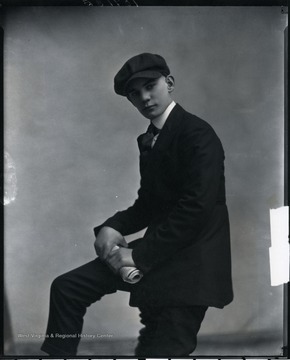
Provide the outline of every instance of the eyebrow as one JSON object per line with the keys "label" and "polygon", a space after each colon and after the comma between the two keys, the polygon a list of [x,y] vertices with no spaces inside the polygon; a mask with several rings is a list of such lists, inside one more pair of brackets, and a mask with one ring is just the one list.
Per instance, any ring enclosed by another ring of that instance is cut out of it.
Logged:
{"label": "eyebrow", "polygon": [[[143,87],[149,84],[150,83],[154,82],[158,79],[153,78],[155,79],[151,79],[147,80],[143,85],[142,83],[142,87]],[[127,92],[128,92],[128,94],[132,92],[138,90],[133,87],[131,88],[130,86]]]}

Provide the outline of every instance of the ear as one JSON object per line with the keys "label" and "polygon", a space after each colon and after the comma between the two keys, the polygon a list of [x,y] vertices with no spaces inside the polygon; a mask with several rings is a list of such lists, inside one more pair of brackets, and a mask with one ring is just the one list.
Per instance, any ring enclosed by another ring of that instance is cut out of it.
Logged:
{"label": "ear", "polygon": [[170,93],[174,90],[175,82],[174,77],[172,75],[168,75],[165,79],[165,80],[167,84],[168,92]]}

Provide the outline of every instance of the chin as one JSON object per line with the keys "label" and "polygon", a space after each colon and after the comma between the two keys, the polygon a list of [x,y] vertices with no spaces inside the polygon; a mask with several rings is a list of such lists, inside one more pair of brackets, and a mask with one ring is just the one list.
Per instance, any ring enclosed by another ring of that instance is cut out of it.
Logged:
{"label": "chin", "polygon": [[142,113],[144,112],[139,112],[143,115],[142,116],[150,120],[152,120],[157,117],[157,115]]}

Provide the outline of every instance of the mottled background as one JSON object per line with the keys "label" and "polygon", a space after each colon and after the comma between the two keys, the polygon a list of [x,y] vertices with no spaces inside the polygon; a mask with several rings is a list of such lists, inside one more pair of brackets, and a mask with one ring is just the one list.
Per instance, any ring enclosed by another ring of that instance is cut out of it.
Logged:
{"label": "mottled background", "polygon": [[[5,148],[16,169],[17,187],[16,199],[5,207],[5,281],[14,345],[7,353],[37,354],[41,341],[30,336],[44,333],[48,314],[49,285],[56,276],[94,258],[92,229],[117,210],[125,208],[134,201],[139,183],[137,142],[136,137],[146,129],[148,121],[140,116],[125,98],[115,95],[113,91],[113,77],[125,60],[138,53],[147,51],[164,55],[176,80],[174,99],[189,111],[208,121],[215,129],[224,144],[226,155],[227,194],[231,225],[235,301],[223,310],[209,309],[202,327],[197,355],[247,355],[280,354],[282,345],[283,286],[271,287],[268,249],[270,245],[269,209],[283,205],[284,97],[284,34],[287,18],[278,7],[119,7],[109,8],[87,7],[17,7],[6,9],[3,19],[4,34]],[[135,339],[140,326],[137,309],[128,307],[128,294],[117,293],[92,306],[88,311],[83,332],[89,334],[112,334],[114,341]],[[86,354],[86,348],[99,355],[98,341],[81,346],[81,352]],[[118,350],[130,356],[132,350]],[[108,342],[109,353],[115,344]],[[18,334],[30,335],[24,338]]]}

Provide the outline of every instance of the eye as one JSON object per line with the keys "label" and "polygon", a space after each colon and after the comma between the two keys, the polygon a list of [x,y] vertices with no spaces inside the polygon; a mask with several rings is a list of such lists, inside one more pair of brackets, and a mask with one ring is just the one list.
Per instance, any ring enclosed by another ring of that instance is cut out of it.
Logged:
{"label": "eye", "polygon": [[155,84],[153,83],[148,84],[146,86],[146,90],[152,90]]}
{"label": "eye", "polygon": [[132,98],[136,98],[138,96],[138,92],[134,90],[134,91],[129,92],[129,97]]}

